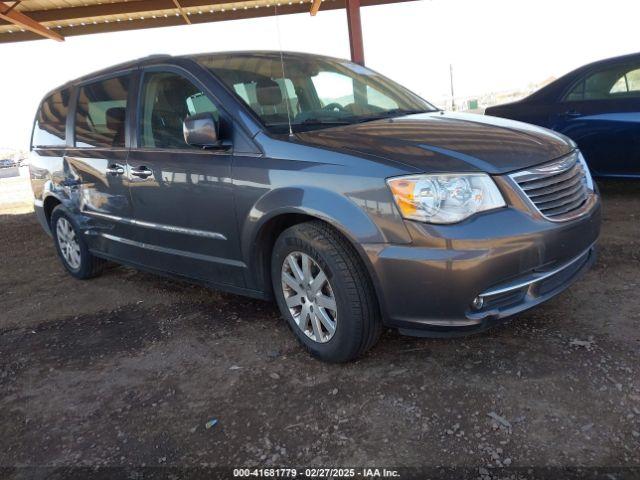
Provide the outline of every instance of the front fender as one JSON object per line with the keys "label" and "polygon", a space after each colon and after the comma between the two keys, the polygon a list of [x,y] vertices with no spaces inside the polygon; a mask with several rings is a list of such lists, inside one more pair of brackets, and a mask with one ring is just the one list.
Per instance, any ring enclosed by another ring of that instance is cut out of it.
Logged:
{"label": "front fender", "polygon": [[334,192],[320,188],[291,186],[273,190],[262,197],[253,207],[241,225],[242,250],[243,256],[251,273],[249,283],[255,283],[260,288],[269,288],[266,284],[262,284],[266,279],[261,276],[269,273],[262,271],[261,256],[262,250],[259,244],[262,231],[270,221],[289,214],[303,214],[327,222],[343,234],[355,248],[373,279],[377,290],[377,280],[373,274],[373,268],[363,246],[365,244],[381,244],[392,243],[388,237],[362,208],[346,197]]}
{"label": "front fender", "polygon": [[255,250],[255,243],[263,226],[271,220],[279,216],[287,214],[305,214],[327,222],[347,236],[354,244],[369,243],[388,243],[388,239],[364,210],[344,196],[331,191],[320,188],[294,186],[273,190],[260,198],[250,211],[242,226],[242,250],[245,258],[250,258]]}

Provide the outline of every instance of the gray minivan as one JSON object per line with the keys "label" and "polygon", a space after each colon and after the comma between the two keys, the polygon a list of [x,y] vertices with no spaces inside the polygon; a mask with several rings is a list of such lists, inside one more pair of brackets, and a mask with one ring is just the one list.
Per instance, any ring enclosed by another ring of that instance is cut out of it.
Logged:
{"label": "gray minivan", "polygon": [[600,200],[582,155],[570,139],[545,129],[503,119],[443,112],[406,89],[368,68],[344,60],[298,53],[238,52],[177,57],[157,56],[124,64],[69,82],[44,97],[33,128],[30,169],[36,213],[46,231],[51,233],[62,263],[72,276],[83,279],[97,275],[107,260],[249,296],[275,300],[299,341],[314,355],[326,361],[341,362],[357,358],[375,343],[385,325],[408,335],[427,336],[474,332],[540,303],[562,291],[592,264],[600,225]]}

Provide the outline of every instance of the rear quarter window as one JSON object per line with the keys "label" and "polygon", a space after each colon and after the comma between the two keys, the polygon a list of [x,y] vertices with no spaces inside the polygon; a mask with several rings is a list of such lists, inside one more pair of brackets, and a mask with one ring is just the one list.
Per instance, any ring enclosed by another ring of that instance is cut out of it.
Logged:
{"label": "rear quarter window", "polygon": [[67,117],[69,112],[70,89],[65,89],[56,92],[48,97],[41,103],[35,122],[32,140],[32,147],[64,146],[66,142],[66,138],[65,134]]}

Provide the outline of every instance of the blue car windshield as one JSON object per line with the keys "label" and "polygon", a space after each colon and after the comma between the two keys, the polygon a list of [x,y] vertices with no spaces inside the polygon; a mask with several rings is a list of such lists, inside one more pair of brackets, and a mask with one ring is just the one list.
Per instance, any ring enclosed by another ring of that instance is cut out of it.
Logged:
{"label": "blue car windshield", "polygon": [[288,132],[290,122],[294,131],[302,131],[424,112],[437,111],[435,107],[400,85],[369,69],[349,61],[309,55],[288,53],[281,55],[275,52],[252,52],[223,54],[201,55],[191,57],[206,68],[235,93],[253,110],[267,128],[275,133]]}

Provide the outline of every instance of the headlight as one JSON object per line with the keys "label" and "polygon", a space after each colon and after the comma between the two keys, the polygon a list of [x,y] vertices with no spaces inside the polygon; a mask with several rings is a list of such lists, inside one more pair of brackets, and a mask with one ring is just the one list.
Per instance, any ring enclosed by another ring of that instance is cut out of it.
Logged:
{"label": "headlight", "polygon": [[494,182],[487,174],[445,174],[441,175],[418,175],[390,178],[387,182],[394,196],[395,201],[403,217],[409,219],[438,224],[447,224],[459,222],[478,212],[504,207],[506,203]]}
{"label": "headlight", "polygon": [[590,171],[584,158],[581,152],[579,150],[578,153],[578,160],[580,163],[583,169],[585,178],[585,182],[586,186],[589,190],[594,191],[594,185],[592,177]]}

